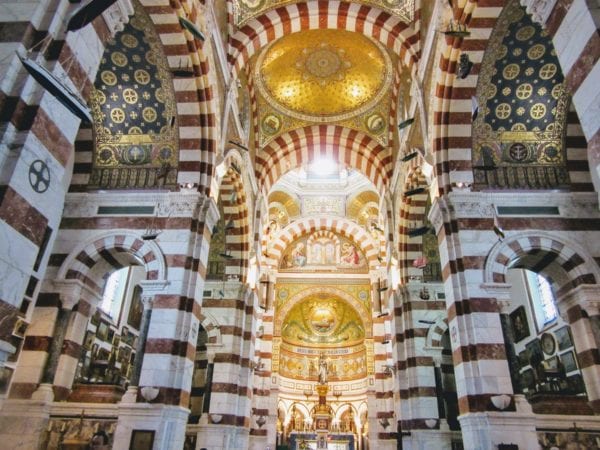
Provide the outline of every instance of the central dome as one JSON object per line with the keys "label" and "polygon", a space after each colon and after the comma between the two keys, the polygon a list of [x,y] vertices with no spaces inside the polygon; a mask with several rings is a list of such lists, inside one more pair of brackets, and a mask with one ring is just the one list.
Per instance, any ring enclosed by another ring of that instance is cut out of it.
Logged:
{"label": "central dome", "polygon": [[391,63],[388,55],[381,46],[363,35],[341,30],[326,30],[307,31],[286,36],[274,42],[259,57],[256,68],[255,77],[260,92],[271,104],[282,112],[298,119],[315,121],[342,120],[366,111],[377,103],[384,94],[391,80]]}

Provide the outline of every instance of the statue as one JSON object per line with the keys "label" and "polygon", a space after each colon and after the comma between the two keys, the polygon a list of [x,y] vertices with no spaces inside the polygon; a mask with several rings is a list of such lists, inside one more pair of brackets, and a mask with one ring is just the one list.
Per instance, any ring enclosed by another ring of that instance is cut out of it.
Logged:
{"label": "statue", "polygon": [[319,384],[323,385],[327,383],[328,368],[328,364],[325,358],[323,353],[321,353],[319,357],[319,361],[318,382]]}

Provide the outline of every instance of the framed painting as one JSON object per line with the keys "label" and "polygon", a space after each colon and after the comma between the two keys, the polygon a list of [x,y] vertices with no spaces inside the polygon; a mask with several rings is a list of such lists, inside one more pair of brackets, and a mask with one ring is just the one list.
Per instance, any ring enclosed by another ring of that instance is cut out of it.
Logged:
{"label": "framed painting", "polygon": [[83,344],[83,346],[86,350],[90,350],[94,341],[95,337],[95,333],[91,330],[87,330],[85,336]]}
{"label": "framed painting", "polygon": [[135,286],[132,296],[129,310],[127,320],[127,324],[138,331],[140,328],[143,311],[143,305],[141,300],[142,288],[139,286]]}
{"label": "framed painting", "polygon": [[534,378],[534,374],[532,369],[527,369],[521,373],[521,382],[522,388],[527,389],[533,389],[535,386]]}
{"label": "framed painting", "polygon": [[577,370],[577,365],[573,351],[568,351],[568,352],[561,354],[560,357],[566,373]]}
{"label": "framed painting", "polygon": [[107,341],[108,337],[109,330],[109,326],[108,323],[101,321],[98,325],[97,332],[96,334],[98,338],[99,339],[103,341]]}
{"label": "framed painting", "polygon": [[131,442],[130,443],[129,450],[152,450],[154,441],[155,431],[153,430],[132,430]]}
{"label": "framed painting", "polygon": [[570,330],[567,325],[555,331],[555,335],[559,351],[564,350],[572,346],[572,340]]}
{"label": "framed painting", "polygon": [[544,357],[541,344],[539,339],[535,339],[530,342],[526,344],[526,349],[528,353],[529,359],[530,364],[535,367],[544,360]]}
{"label": "framed painting", "polygon": [[530,332],[526,312],[524,306],[520,306],[511,313],[510,312],[510,317],[514,335],[515,342],[519,342],[529,336],[530,336]]}

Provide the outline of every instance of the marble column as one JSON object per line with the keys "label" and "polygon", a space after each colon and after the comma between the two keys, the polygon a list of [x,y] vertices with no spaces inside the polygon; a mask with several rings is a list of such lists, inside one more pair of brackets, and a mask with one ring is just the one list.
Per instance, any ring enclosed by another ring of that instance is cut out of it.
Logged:
{"label": "marble column", "polygon": [[140,388],[133,383],[118,405],[118,421],[114,436],[113,448],[129,448],[133,429],[155,430],[155,448],[168,449],[181,449],[183,443],[189,410],[181,405],[162,403],[160,399],[152,397],[152,390],[158,394],[159,389],[168,390],[158,384],[143,384],[142,378],[145,370],[146,378],[155,369],[163,373],[168,372],[170,363],[166,361],[162,366],[156,366],[156,361],[152,363],[148,361],[147,354],[144,353],[152,325],[157,298],[164,295],[170,282],[164,280],[158,281],[143,280],[140,284],[142,288],[142,300],[144,304],[144,312],[143,319],[147,322],[141,324],[137,351],[143,350],[139,360],[142,367],[133,376],[137,379],[133,380]]}
{"label": "marble column", "polygon": [[138,387],[142,366],[145,350],[145,345],[148,334],[148,331],[151,319],[152,309],[152,304],[155,296],[150,294],[144,294],[142,291],[141,300],[143,307],[143,311],[140,326],[136,349],[136,354],[130,382],[130,387]]}

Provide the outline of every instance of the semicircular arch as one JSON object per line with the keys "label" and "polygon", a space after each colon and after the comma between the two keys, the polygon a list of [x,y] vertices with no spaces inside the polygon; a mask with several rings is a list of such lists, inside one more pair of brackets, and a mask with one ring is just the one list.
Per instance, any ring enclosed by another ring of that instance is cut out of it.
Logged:
{"label": "semicircular arch", "polygon": [[418,38],[419,26],[418,18],[413,24],[406,24],[396,16],[369,5],[343,2],[325,2],[309,1],[280,6],[250,20],[233,35],[228,56],[228,60],[234,71],[234,76],[244,67],[251,57],[270,42],[294,32],[326,28],[335,28],[364,34],[380,42],[400,57],[405,66],[410,67],[418,60],[419,42]]}
{"label": "semicircular arch", "polygon": [[545,231],[538,230],[534,231],[523,232],[499,242],[491,249],[486,258],[484,269],[484,283],[506,283],[506,275],[508,270],[512,268],[524,268],[544,275],[556,284],[559,292],[565,292],[581,284],[596,284],[600,278],[600,269],[597,264],[589,262],[594,260],[582,246],[575,242]]}
{"label": "semicircular arch", "polygon": [[267,193],[280,177],[291,169],[307,164],[314,159],[320,157],[327,158],[361,172],[376,186],[378,193],[382,194],[389,182],[393,170],[391,153],[390,149],[384,147],[372,138],[361,132],[336,125],[314,125],[290,131],[277,137],[256,156],[255,172],[259,187]]}
{"label": "semicircular arch", "polygon": [[288,246],[301,237],[322,230],[327,230],[345,237],[349,239],[357,245],[364,254],[369,266],[369,270],[375,270],[379,263],[380,251],[381,246],[366,230],[358,225],[354,222],[344,218],[338,218],[334,219],[326,218],[305,218],[291,223],[277,234],[269,244],[267,251],[269,264],[275,266],[279,266],[280,260]]}
{"label": "semicircular arch", "polygon": [[57,275],[57,280],[79,280],[95,291],[100,294],[103,288],[106,274],[130,265],[144,265],[147,280],[167,280],[167,268],[163,252],[155,242],[142,240],[139,235],[129,231],[123,230],[97,235],[91,240],[82,243],[73,250],[61,265]]}

